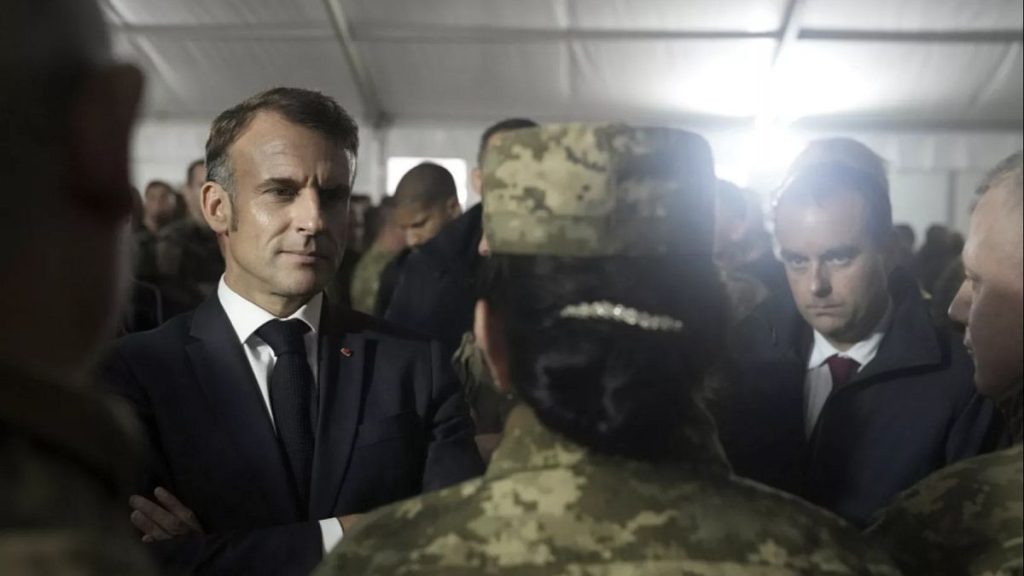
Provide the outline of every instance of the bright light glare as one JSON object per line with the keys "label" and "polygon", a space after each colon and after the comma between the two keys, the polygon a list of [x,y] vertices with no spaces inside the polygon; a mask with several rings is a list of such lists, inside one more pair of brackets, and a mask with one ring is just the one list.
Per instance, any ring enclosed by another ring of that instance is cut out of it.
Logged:
{"label": "bright light glare", "polygon": [[853,66],[839,54],[828,52],[818,45],[804,47],[797,46],[780,61],[771,81],[769,108],[771,117],[787,122],[808,116],[853,112],[870,100],[872,82],[865,71]]}
{"label": "bright light glare", "polygon": [[401,178],[412,168],[424,162],[429,162],[440,165],[448,170],[454,178],[459,202],[465,208],[467,200],[467,186],[468,172],[466,160],[459,158],[406,157],[389,157],[387,162],[386,175],[387,196],[393,195]]}
{"label": "bright light glare", "polygon": [[700,58],[685,63],[686,68],[693,70],[692,74],[686,74],[687,82],[676,82],[673,92],[678,95],[678,101],[686,110],[700,113],[733,117],[748,117],[758,114],[763,100],[763,90],[770,67],[772,41],[753,40],[741,43],[735,47],[719,44],[715,50]]}

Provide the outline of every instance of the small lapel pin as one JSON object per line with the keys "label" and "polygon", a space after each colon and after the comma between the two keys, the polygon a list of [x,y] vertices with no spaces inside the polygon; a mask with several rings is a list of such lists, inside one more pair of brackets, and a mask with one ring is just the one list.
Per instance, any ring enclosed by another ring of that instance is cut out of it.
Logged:
{"label": "small lapel pin", "polygon": [[351,349],[346,347],[341,347],[340,352],[343,356],[348,357],[352,357],[353,353]]}

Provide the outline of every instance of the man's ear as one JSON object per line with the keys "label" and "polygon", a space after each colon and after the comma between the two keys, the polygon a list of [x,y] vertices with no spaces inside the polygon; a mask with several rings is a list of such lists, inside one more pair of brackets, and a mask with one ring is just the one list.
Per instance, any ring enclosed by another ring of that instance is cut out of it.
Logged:
{"label": "man's ear", "polygon": [[476,302],[474,313],[474,324],[473,328],[476,345],[481,351],[493,377],[496,389],[502,393],[511,393],[511,386],[508,376],[507,353],[503,322],[501,318],[493,315],[486,301],[482,299]]}
{"label": "man's ear", "polygon": [[132,205],[129,158],[132,134],[143,90],[144,80],[141,72],[132,65],[113,65],[90,73],[78,87],[71,110],[68,140],[69,161],[68,186],[73,201],[105,219],[120,221],[130,214]]}
{"label": "man's ear", "polygon": [[449,219],[454,219],[462,214],[462,210],[461,206],[457,197],[447,199],[445,208]]}
{"label": "man's ear", "polygon": [[229,197],[229,192],[222,187],[218,182],[206,181],[201,189],[201,204],[204,218],[212,230],[218,234],[225,234],[229,232],[233,216],[234,205]]}

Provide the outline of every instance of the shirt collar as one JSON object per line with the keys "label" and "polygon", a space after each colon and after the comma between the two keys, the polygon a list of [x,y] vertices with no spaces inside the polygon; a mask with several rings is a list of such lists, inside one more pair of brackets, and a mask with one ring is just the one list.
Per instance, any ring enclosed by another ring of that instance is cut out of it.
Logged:
{"label": "shirt collar", "polygon": [[[265,323],[279,318],[243,297],[229,287],[222,276],[218,286],[218,298],[240,342],[244,344]],[[323,299],[323,295],[320,291],[294,313],[283,320],[299,319],[306,323],[314,334],[318,332]]]}
{"label": "shirt collar", "polygon": [[835,355],[855,360],[859,366],[858,371],[868,364],[876,356],[882,341],[890,326],[893,306],[891,300],[883,317],[869,336],[855,344],[846,351],[839,351],[818,331],[814,330],[814,345],[808,360],[807,369],[812,370],[823,365],[828,358]]}

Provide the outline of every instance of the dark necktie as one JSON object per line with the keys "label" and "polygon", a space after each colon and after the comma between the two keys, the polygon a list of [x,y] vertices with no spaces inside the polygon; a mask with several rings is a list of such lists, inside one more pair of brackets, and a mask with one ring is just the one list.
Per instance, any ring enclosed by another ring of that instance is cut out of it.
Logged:
{"label": "dark necktie", "polygon": [[833,355],[826,359],[832,378],[833,387],[833,391],[843,386],[848,383],[852,375],[856,372],[860,365],[856,360],[850,358],[837,355]]}
{"label": "dark necktie", "polygon": [[304,334],[309,331],[309,326],[300,320],[272,320],[260,327],[255,333],[271,347],[276,357],[276,362],[269,381],[269,392],[271,408],[279,439],[283,447],[299,493],[303,507],[308,507],[314,446],[314,438],[312,420],[312,400],[315,387],[314,376],[308,361],[304,344]]}

